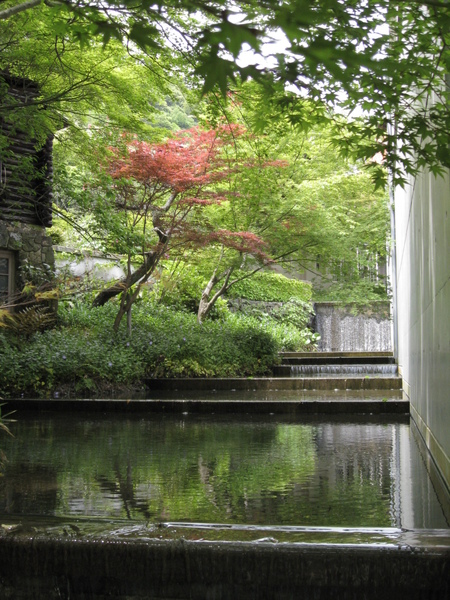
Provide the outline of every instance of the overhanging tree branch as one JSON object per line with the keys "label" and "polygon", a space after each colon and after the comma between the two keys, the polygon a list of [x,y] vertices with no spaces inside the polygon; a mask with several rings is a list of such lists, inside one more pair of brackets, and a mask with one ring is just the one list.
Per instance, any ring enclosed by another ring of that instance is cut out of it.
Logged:
{"label": "overhanging tree branch", "polygon": [[10,7],[9,7],[0,11],[0,20],[5,20],[9,18],[14,15],[27,10],[35,7],[43,3],[43,0],[29,0],[23,3]]}

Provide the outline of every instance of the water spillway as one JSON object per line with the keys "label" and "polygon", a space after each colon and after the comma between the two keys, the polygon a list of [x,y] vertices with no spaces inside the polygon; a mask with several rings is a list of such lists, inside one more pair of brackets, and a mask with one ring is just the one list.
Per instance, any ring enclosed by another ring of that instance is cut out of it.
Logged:
{"label": "water spillway", "polygon": [[317,365],[293,365],[290,367],[292,376],[300,377],[311,376],[329,376],[334,377],[344,375],[358,376],[375,375],[389,376],[390,375],[397,375],[398,370],[396,364],[369,364],[349,365],[344,364],[338,365],[321,364]]}
{"label": "water spillway", "polygon": [[392,325],[390,317],[390,305],[385,302],[375,302],[364,308],[332,302],[319,302],[314,304],[315,316],[315,330],[320,336],[319,351],[352,351],[367,352],[392,351]]}
{"label": "water spillway", "polygon": [[300,597],[305,600],[400,600],[444,600],[450,590],[445,574],[450,568],[449,553],[438,544],[435,548],[429,543],[419,548],[417,535],[414,547],[409,547],[407,535],[402,545],[393,544],[382,549],[374,545],[367,547],[299,544],[277,544],[268,540],[255,543],[231,542],[213,544],[205,541],[188,541],[168,542],[156,539],[121,543],[108,539],[72,539],[63,536],[49,540],[35,536],[31,552],[30,543],[17,537],[0,544],[0,560],[2,568],[0,588],[3,600],[27,600],[44,598],[48,600],[104,600],[111,597],[126,600],[148,599],[171,600],[201,599],[210,600],[292,600]]}
{"label": "water spillway", "polygon": [[309,353],[281,353],[282,364],[275,368],[275,373],[280,376],[302,379],[304,385],[321,389],[325,385],[329,384],[329,389],[337,389],[343,386],[338,380],[343,380],[346,389],[356,389],[360,386],[372,389],[401,389],[401,379],[398,375],[398,369],[391,352],[313,352]]}

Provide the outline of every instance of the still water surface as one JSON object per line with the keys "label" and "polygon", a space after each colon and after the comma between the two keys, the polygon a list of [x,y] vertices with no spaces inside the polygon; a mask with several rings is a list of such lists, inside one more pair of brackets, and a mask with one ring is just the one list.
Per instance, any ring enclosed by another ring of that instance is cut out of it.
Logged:
{"label": "still water surface", "polygon": [[11,427],[15,437],[2,436],[1,443],[6,458],[0,483],[0,513],[7,516],[89,517],[154,522],[182,521],[186,522],[297,526],[447,528],[442,499],[438,500],[409,423],[382,423],[364,418],[328,421],[313,419],[291,420],[273,416],[261,417],[147,415],[143,416],[105,415],[48,415],[22,415]]}

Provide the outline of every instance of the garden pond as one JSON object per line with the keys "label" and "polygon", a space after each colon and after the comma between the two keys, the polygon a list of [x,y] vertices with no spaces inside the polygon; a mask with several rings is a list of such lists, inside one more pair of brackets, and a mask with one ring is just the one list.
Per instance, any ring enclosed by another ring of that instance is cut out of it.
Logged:
{"label": "garden pond", "polygon": [[404,416],[311,416],[293,417],[272,415],[118,414],[33,413],[24,412],[9,426],[15,437],[2,435],[3,466],[0,481],[0,512],[4,528],[45,525],[68,533],[109,531],[112,536],[155,535],[168,537],[182,534],[193,539],[205,537],[251,539],[267,538],[304,540],[305,531],[328,532],[340,530],[379,533],[403,529],[446,530],[449,526],[449,499],[426,464],[412,423]]}

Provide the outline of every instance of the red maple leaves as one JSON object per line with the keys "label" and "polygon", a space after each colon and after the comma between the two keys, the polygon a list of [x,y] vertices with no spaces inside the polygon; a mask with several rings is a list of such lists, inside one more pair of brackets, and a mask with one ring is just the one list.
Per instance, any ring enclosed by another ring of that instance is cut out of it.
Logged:
{"label": "red maple leaves", "polygon": [[[234,152],[226,152],[234,147],[238,140],[247,133],[244,127],[234,124],[227,124],[208,130],[197,127],[178,132],[171,138],[161,143],[153,143],[124,138],[122,147],[111,148],[111,157],[107,168],[109,175],[116,181],[117,201],[118,208],[144,212],[153,211],[153,225],[160,233],[163,226],[166,239],[176,236],[177,240],[198,247],[213,244],[221,245],[245,254],[249,253],[263,261],[271,260],[264,250],[266,245],[262,239],[250,231],[229,231],[225,229],[214,230],[205,219],[189,219],[190,213],[212,204],[219,204],[232,196],[238,196],[237,192],[226,192],[220,189],[220,182],[224,182],[243,169],[255,166],[251,159],[237,160]],[[285,167],[284,161],[272,161],[263,166]]]}
{"label": "red maple leaves", "polygon": [[230,174],[232,169],[222,156],[220,151],[223,147],[242,135],[245,131],[241,126],[229,124],[216,129],[204,130],[198,127],[176,133],[174,137],[162,143],[152,144],[143,141],[131,140],[127,145],[127,155],[122,157],[117,149],[112,148],[113,156],[109,164],[109,173],[115,179],[133,179],[137,182],[155,186],[159,189],[166,189],[176,193],[182,193],[195,188],[200,189],[227,178]]}

